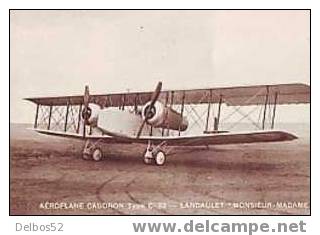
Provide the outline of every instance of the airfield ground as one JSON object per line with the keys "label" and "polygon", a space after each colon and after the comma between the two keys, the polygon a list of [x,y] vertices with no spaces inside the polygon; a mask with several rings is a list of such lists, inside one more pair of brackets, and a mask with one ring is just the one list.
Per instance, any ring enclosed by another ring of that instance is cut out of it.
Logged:
{"label": "airfield ground", "polygon": [[[204,147],[196,148],[174,148],[174,154],[169,156],[165,165],[161,167],[144,165],[141,156],[145,147],[141,145],[108,145],[104,150],[108,157],[100,162],[85,161],[81,159],[82,142],[40,135],[29,130],[23,125],[10,124],[10,215],[69,214],[174,214],[296,214],[310,214],[310,150],[309,129],[305,131],[303,137],[291,142],[243,145],[211,146],[209,150]],[[61,209],[53,209],[53,204]],[[94,208],[100,205],[104,208]],[[61,208],[64,204],[67,208]]]}

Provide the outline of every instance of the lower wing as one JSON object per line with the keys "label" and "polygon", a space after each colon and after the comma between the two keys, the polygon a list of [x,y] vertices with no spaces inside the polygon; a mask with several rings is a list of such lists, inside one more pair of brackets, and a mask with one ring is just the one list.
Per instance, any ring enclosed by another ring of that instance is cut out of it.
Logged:
{"label": "lower wing", "polygon": [[48,130],[34,129],[36,131],[42,134],[57,136],[68,138],[79,139],[84,139],[101,140],[102,142],[113,143],[127,143],[125,144],[137,143],[146,144],[149,140],[154,144],[159,144],[164,142],[168,145],[175,146],[192,146],[215,145],[238,144],[269,142],[275,142],[288,141],[293,140],[298,138],[292,134],[282,131],[262,131],[242,133],[223,133],[207,134],[191,136],[142,136],[138,138],[127,136],[119,135],[115,133],[108,132],[107,135],[88,135],[84,138],[81,134],[53,131]]}
{"label": "lower wing", "polygon": [[192,146],[215,145],[238,144],[254,143],[269,142],[275,142],[288,141],[293,140],[298,138],[292,134],[282,131],[258,131],[260,132],[238,133],[228,133],[208,134],[193,136],[167,136],[162,137],[152,136],[138,138],[132,138],[128,137],[132,143],[145,143],[151,141],[155,144],[159,144],[165,141],[167,145],[178,146]]}
{"label": "lower wing", "polygon": [[41,129],[31,129],[41,134],[55,136],[72,139],[87,140],[87,139],[96,140],[101,140],[102,142],[111,143],[128,143],[128,144],[132,143],[129,138],[115,137],[117,136],[104,135],[98,134],[100,135],[87,135],[84,138],[82,134],[73,133],[58,131],[49,130]]}

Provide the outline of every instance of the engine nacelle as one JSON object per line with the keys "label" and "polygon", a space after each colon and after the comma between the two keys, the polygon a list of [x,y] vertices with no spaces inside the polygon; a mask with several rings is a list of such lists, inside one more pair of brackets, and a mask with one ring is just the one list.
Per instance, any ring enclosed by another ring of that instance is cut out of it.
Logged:
{"label": "engine nacelle", "polygon": [[166,128],[173,130],[177,130],[184,131],[186,130],[188,126],[188,122],[186,118],[181,116],[179,113],[172,109],[168,107],[165,107],[161,102],[157,101],[156,101],[154,105],[149,112],[146,110],[150,108],[149,107],[151,102],[146,103],[142,110],[142,117],[144,120],[147,119],[147,123],[155,127]]}

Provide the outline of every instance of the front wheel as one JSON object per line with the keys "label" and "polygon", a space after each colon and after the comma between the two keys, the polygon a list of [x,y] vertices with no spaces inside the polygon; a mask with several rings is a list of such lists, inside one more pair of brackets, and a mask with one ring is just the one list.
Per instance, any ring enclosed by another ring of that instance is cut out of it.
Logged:
{"label": "front wheel", "polygon": [[152,163],[152,159],[151,158],[147,158],[145,157],[144,156],[143,161],[146,165],[150,165]]}
{"label": "front wheel", "polygon": [[86,153],[83,153],[82,158],[85,160],[91,160],[92,159],[90,154]]}
{"label": "front wheel", "polygon": [[101,149],[100,148],[96,148],[93,152],[92,155],[92,159],[95,161],[101,161],[103,157],[103,154]]}
{"label": "front wheel", "polygon": [[155,161],[156,165],[160,166],[164,165],[164,164],[166,160],[166,156],[164,152],[160,150],[160,151],[157,152],[155,156]]}
{"label": "front wheel", "polygon": [[143,156],[143,160],[144,164],[150,165],[152,162],[152,157],[153,159],[152,153],[153,152],[149,150],[149,149],[147,149],[144,154]]}

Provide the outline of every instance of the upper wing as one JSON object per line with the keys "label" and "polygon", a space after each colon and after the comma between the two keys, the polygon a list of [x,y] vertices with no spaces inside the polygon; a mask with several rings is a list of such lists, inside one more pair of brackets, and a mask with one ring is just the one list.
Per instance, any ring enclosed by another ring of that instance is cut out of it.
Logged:
{"label": "upper wing", "polygon": [[[292,84],[264,85],[214,88],[204,89],[181,90],[161,91],[159,99],[174,104],[188,104],[215,103],[222,102],[232,106],[260,105],[265,103],[267,98],[270,104],[276,103],[279,104],[287,104],[310,103],[310,86],[303,84],[296,83]],[[132,93],[102,94],[103,95],[90,95],[89,102],[97,104],[103,107],[136,106],[143,105],[151,99],[152,92],[134,92]],[[78,105],[83,104],[83,95],[78,96],[47,97],[33,98],[29,98],[25,99],[41,105],[55,106],[66,105]]]}

